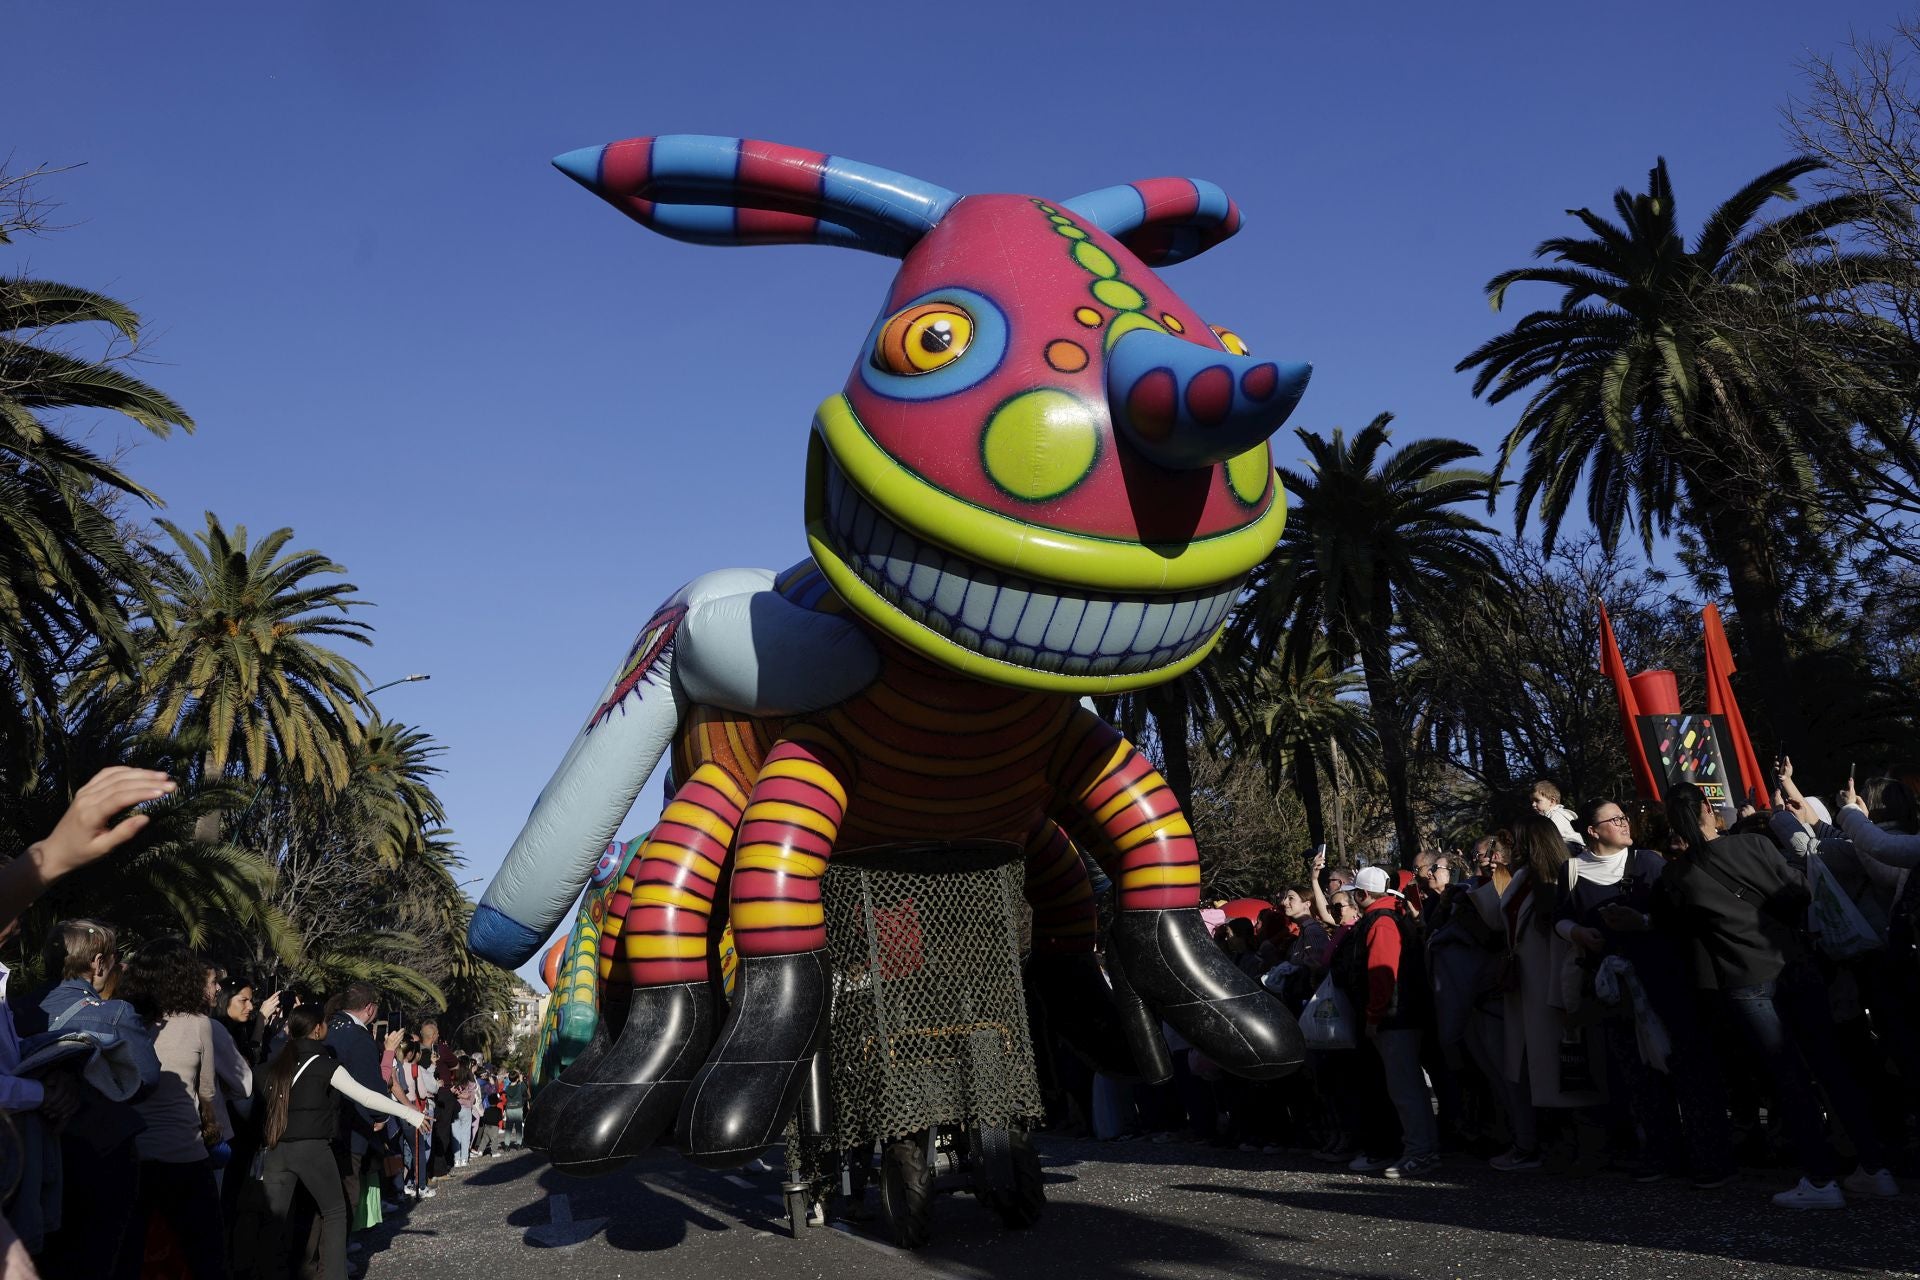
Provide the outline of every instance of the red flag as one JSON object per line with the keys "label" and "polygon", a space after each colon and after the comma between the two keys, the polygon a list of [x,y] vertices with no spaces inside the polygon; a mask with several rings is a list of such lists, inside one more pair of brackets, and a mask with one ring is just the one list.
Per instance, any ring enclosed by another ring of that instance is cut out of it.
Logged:
{"label": "red flag", "polygon": [[1751,801],[1757,808],[1771,808],[1766,775],[1762,770],[1730,684],[1730,678],[1736,669],[1717,606],[1709,603],[1703,610],[1708,714],[1723,717],[1732,741],[1726,745],[1733,753]]}
{"label": "red flag", "polygon": [[1660,783],[1648,759],[1638,726],[1639,711],[1636,698],[1614,635],[1606,608],[1603,604],[1599,610],[1602,629],[1601,646],[1601,669],[1615,687],[1630,760],[1638,793],[1644,799],[1658,801],[1662,793]]}

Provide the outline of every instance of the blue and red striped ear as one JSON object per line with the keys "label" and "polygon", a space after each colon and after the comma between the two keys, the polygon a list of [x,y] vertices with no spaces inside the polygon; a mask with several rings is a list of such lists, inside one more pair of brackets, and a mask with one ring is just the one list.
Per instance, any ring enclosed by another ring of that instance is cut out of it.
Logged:
{"label": "blue and red striped ear", "polygon": [[900,258],[947,213],[959,197],[942,187],[861,162],[764,141],[704,135],[660,135],[582,149],[557,157],[553,164],[639,222],[672,238],[705,244],[736,245],[815,243],[845,246]]}
{"label": "blue and red striped ear", "polygon": [[1239,208],[1218,185],[1202,180],[1180,178],[1159,178],[1096,190],[1064,202],[1066,207],[1086,217],[1117,239],[1145,263],[1156,267],[1189,259],[1235,234],[1243,224]]}

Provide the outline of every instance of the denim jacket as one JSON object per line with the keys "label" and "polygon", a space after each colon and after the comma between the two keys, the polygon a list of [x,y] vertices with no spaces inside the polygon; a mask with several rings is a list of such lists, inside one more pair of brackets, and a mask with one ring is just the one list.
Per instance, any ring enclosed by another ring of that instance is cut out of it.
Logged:
{"label": "denim jacket", "polygon": [[120,1000],[103,1000],[85,978],[73,978],[61,982],[41,998],[40,1007],[47,1016],[49,1029],[106,1033],[117,1035],[127,1042],[131,1054],[139,1066],[144,1091],[159,1083],[161,1068],[153,1046],[151,1029],[129,1004]]}

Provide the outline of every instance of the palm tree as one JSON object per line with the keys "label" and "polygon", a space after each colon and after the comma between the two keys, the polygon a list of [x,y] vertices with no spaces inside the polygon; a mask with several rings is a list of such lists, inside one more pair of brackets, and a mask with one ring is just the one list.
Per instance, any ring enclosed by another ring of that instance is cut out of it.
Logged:
{"label": "palm tree", "polygon": [[1677,224],[1675,202],[1664,159],[1652,169],[1645,193],[1615,192],[1616,224],[1586,208],[1572,211],[1589,235],[1546,239],[1534,253],[1548,263],[1501,272],[1486,287],[1496,311],[1514,284],[1540,282],[1562,291],[1557,307],[1532,312],[1461,360],[1458,370],[1478,369],[1473,390],[1495,404],[1526,392],[1520,418],[1503,443],[1496,479],[1524,453],[1517,497],[1517,526],[1537,504],[1551,545],[1585,475],[1585,512],[1610,551],[1630,521],[1646,549],[1680,517],[1724,571],[1774,732],[1783,746],[1801,740],[1782,606],[1785,546],[1770,511],[1819,519],[1821,486],[1847,493],[1870,449],[1911,459],[1902,417],[1912,402],[1916,351],[1899,327],[1854,304],[1863,293],[1912,284],[1913,264],[1843,247],[1850,230],[1871,217],[1906,216],[1872,196],[1849,195],[1818,201],[1770,222],[1759,216],[1772,199],[1794,199],[1793,182],[1821,165],[1798,158],[1758,176],[1713,211],[1689,250]]}
{"label": "palm tree", "polygon": [[222,776],[233,760],[243,760],[247,777],[263,781],[276,763],[287,775],[334,790],[346,786],[360,730],[355,708],[361,696],[360,671],[351,661],[322,642],[325,637],[369,644],[369,624],[343,615],[360,603],[348,582],[315,583],[313,578],[343,573],[344,568],[312,550],[282,554],[293,532],[283,527],[249,546],[245,525],[228,530],[209,512],[205,531],[191,535],[167,520],[158,521],[176,548],[156,553],[154,575],[159,600],[143,633],[144,695],[156,706],[155,725],[166,734],[196,728],[208,741],[203,767],[208,777]]}
{"label": "palm tree", "polygon": [[1482,590],[1499,578],[1497,558],[1486,539],[1493,531],[1454,507],[1463,502],[1486,501],[1494,489],[1487,473],[1454,465],[1478,454],[1472,446],[1445,438],[1417,440],[1382,456],[1390,441],[1392,415],[1382,413],[1349,441],[1339,428],[1329,440],[1302,428],[1296,433],[1310,456],[1306,473],[1279,468],[1279,479],[1294,497],[1286,530],[1276,552],[1255,572],[1238,623],[1242,640],[1264,662],[1280,651],[1298,677],[1310,670],[1317,637],[1322,636],[1336,671],[1359,657],[1402,860],[1411,860],[1420,847],[1407,776],[1408,734],[1393,666],[1395,620],[1415,628],[1425,615],[1455,607],[1462,594]]}
{"label": "palm tree", "polygon": [[352,747],[349,782],[333,802],[337,818],[358,829],[360,846],[382,867],[392,870],[408,857],[427,852],[431,832],[445,824],[445,811],[429,780],[442,772],[431,760],[445,752],[426,732],[397,722],[385,721],[376,711],[360,727],[357,743]]}
{"label": "palm tree", "polygon": [[[110,496],[115,490],[151,502],[152,496],[115,466],[58,433],[45,421],[50,412],[93,408],[124,414],[164,439],[174,427],[192,431],[192,420],[167,396],[116,368],[112,360],[90,360],[50,345],[50,335],[77,327],[106,326],[131,342],[138,339],[139,317],[111,298],[69,285],[11,277],[0,281],[0,739],[18,746],[11,754],[23,761],[36,760],[56,719],[60,687],[79,658],[98,656],[128,674],[134,657],[127,625],[127,598],[145,590],[143,566],[116,526]],[[32,785],[32,769],[20,769],[23,784]]]}
{"label": "palm tree", "polygon": [[1365,706],[1353,698],[1363,687],[1363,677],[1350,666],[1338,664],[1322,638],[1315,636],[1302,670],[1283,662],[1261,666],[1251,673],[1236,746],[1260,763],[1275,790],[1290,785],[1302,800],[1313,845],[1326,843],[1326,822],[1321,777],[1336,778],[1340,760],[1367,769],[1378,757],[1379,740]]}

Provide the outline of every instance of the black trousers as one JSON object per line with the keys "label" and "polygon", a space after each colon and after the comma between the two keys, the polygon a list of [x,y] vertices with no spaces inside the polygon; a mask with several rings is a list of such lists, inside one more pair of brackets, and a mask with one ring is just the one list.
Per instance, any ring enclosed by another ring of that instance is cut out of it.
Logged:
{"label": "black trousers", "polygon": [[134,1262],[132,1274],[138,1275],[144,1248],[146,1220],[154,1213],[163,1218],[172,1230],[194,1280],[228,1280],[219,1195],[210,1159],[181,1163],[143,1161],[140,1168],[138,1202],[140,1208],[129,1250]]}
{"label": "black trousers", "polygon": [[[296,1187],[304,1187],[318,1209],[320,1228],[320,1259],[324,1280],[347,1280],[346,1252],[349,1205],[332,1144],[324,1139],[284,1141],[266,1151],[263,1163],[263,1176],[270,1212],[285,1243],[295,1234],[288,1228]],[[276,1260],[286,1261],[290,1248],[275,1250]]]}
{"label": "black trousers", "polygon": [[136,1231],[139,1203],[140,1164],[133,1136],[102,1153],[83,1140],[68,1136],[62,1140],[63,1181],[61,1229],[50,1234],[36,1263],[43,1280],[92,1280],[103,1276],[117,1278],[138,1275],[144,1248],[144,1229]]}

